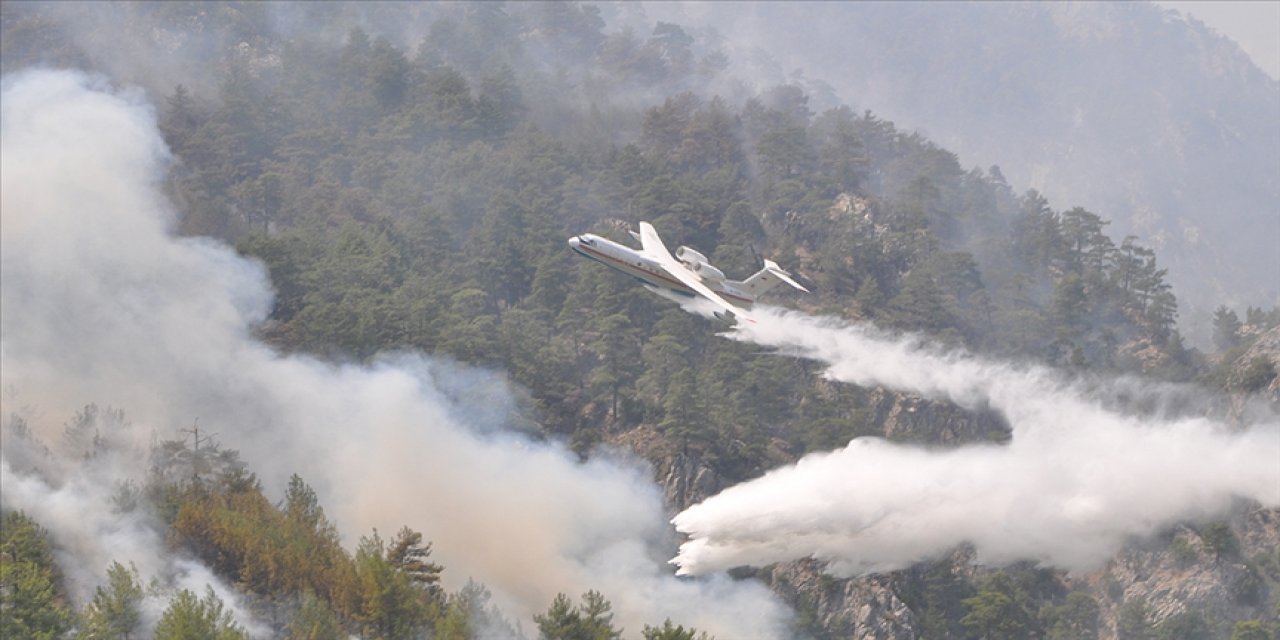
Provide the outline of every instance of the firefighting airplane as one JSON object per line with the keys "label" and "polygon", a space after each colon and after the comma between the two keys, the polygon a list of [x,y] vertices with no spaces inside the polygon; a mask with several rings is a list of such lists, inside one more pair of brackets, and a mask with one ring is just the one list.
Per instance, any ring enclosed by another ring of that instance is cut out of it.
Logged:
{"label": "firefighting airplane", "polygon": [[807,289],[791,278],[789,274],[771,260],[763,260],[764,268],[743,281],[728,280],[722,271],[711,265],[705,256],[686,246],[679,247],[673,257],[649,222],[639,222],[640,233],[630,232],[643,246],[639,251],[593,234],[584,234],[568,239],[569,246],[576,252],[636,278],[649,290],[665,297],[675,297],[666,294],[672,293],[688,298],[700,296],[722,309],[713,315],[730,323],[740,316],[754,322],[745,312],[761,294],[784,282],[807,293]]}

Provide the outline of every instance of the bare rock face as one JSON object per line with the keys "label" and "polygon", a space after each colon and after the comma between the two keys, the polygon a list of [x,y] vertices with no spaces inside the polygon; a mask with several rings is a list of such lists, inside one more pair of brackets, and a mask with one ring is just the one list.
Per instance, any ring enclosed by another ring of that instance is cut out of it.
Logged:
{"label": "bare rock face", "polygon": [[654,464],[654,478],[662,488],[666,505],[676,511],[680,511],[717,493],[726,487],[726,482],[717,472],[695,455],[675,450],[664,438],[657,428],[651,425],[642,425],[631,430],[612,436],[609,440],[610,445],[633,452]]}
{"label": "bare rock face", "polygon": [[811,616],[812,623],[824,629],[834,638],[847,638],[851,640],[913,640],[919,637],[917,617],[894,592],[886,576],[870,576],[854,579],[835,579],[822,572],[822,563],[812,560],[801,560],[775,565],[764,577],[773,589],[790,602],[796,602],[801,616]]}
{"label": "bare rock face", "polygon": [[949,445],[986,441],[1002,441],[1006,439],[1010,430],[1003,418],[994,411],[969,412],[951,404],[932,401],[913,395],[887,391],[878,387],[870,394],[875,423],[880,425],[885,437],[897,441]]}
{"label": "bare rock face", "polygon": [[1100,638],[1107,640],[1118,638],[1118,622],[1123,607],[1140,601],[1145,607],[1149,626],[1156,627],[1167,618],[1186,612],[1195,613],[1213,628],[1229,631],[1236,622],[1253,619],[1274,619],[1274,612],[1268,604],[1273,600],[1268,577],[1280,560],[1280,510],[1253,505],[1239,510],[1231,520],[1176,528],[1165,539],[1136,543],[1118,554],[1102,570],[1083,576],[1070,576],[1070,581],[1084,580],[1101,606]]}
{"label": "bare rock face", "polygon": [[[1257,393],[1270,403],[1273,408],[1280,410],[1280,375],[1274,375],[1275,371],[1280,371],[1280,325],[1263,333],[1236,362],[1230,375],[1228,385],[1232,388],[1243,388]],[[1262,378],[1258,369],[1261,362],[1270,362],[1272,376],[1269,382]],[[1254,388],[1254,384],[1262,384],[1259,388]]]}
{"label": "bare rock face", "polygon": [[678,454],[672,458],[661,473],[660,480],[667,504],[682,510],[715,494],[725,487],[723,480],[717,473],[695,458],[684,454]]}

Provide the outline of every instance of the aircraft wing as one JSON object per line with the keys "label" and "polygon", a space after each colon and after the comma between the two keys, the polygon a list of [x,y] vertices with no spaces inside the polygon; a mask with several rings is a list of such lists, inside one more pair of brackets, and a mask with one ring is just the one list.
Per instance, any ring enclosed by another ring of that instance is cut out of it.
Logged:
{"label": "aircraft wing", "polygon": [[721,307],[734,316],[739,316],[751,320],[746,314],[744,310],[729,303],[718,294],[703,283],[699,277],[688,269],[673,256],[669,252],[651,224],[647,222],[640,222],[640,239],[644,253],[658,262],[666,271],[699,294],[713,303]]}

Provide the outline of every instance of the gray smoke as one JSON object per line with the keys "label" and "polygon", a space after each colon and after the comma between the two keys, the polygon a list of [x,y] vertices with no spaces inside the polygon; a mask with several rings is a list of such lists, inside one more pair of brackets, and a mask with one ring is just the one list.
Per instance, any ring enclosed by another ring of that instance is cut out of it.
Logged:
{"label": "gray smoke", "polygon": [[808,455],[795,464],[729,489],[679,514],[672,522],[690,538],[673,561],[683,574],[695,575],[745,565],[761,565],[810,556],[830,562],[828,572],[844,576],[895,569],[938,556],[965,542],[974,545],[979,561],[1000,564],[1024,559],[1075,570],[1098,566],[1130,539],[1151,535],[1179,521],[1221,516],[1238,497],[1280,507],[1280,422],[1274,418],[1239,433],[1205,417],[1172,417],[1163,412],[1123,413],[1085,395],[1083,388],[1042,367],[1019,367],[938,349],[916,338],[893,338],[868,328],[762,308],[753,313],[758,323],[743,325],[729,336],[827,363],[829,379],[863,385],[882,385],[971,408],[988,407],[1002,412],[1014,430],[1009,445],[971,445],[945,450],[895,444],[876,438],[858,438],[839,451]]}
{"label": "gray smoke", "polygon": [[[106,474],[94,463],[84,462],[95,468],[70,473],[55,485],[37,473],[13,471],[7,456],[0,458],[0,499],[6,507],[20,508],[53,534],[56,542],[55,556],[76,602],[83,605],[92,599],[94,588],[104,580],[107,567],[113,560],[134,568],[147,589],[142,605],[142,635],[146,636],[159,620],[176,590],[186,589],[201,597],[211,588],[232,614],[237,623],[254,637],[268,637],[268,629],[249,613],[238,594],[196,559],[168,552],[159,529],[141,511],[123,512],[110,508],[115,479],[128,478],[127,474]],[[6,455],[12,442],[5,442]]]}
{"label": "gray smoke", "polygon": [[[343,365],[277,353],[252,336],[269,311],[272,297],[264,269],[214,241],[172,236],[176,214],[158,189],[168,157],[151,109],[139,92],[113,90],[105,81],[71,72],[33,71],[3,79],[2,202],[0,375],[24,403],[41,409],[31,429],[45,435],[63,424],[54,414],[93,401],[127,409],[132,425],[122,438],[142,450],[154,434],[170,439],[196,419],[226,447],[238,450],[270,494],[278,496],[293,472],[312,484],[349,545],[375,528],[387,534],[407,524],[431,540],[448,588],[458,588],[471,577],[494,590],[494,602],[521,621],[546,608],[558,591],[576,595],[594,587],[613,602],[618,621],[632,632],[668,618],[731,638],[777,637],[787,614],[762,585],[718,579],[678,581],[661,563],[674,544],[658,491],[641,464],[602,456],[583,464],[563,448],[498,428],[492,407],[512,406],[503,378],[408,353],[389,355],[371,366]],[[127,548],[107,542],[92,520],[51,518],[46,525],[91,576],[102,576],[111,560],[140,562],[160,544],[138,533]],[[6,507],[36,510],[42,492],[16,490],[32,472],[8,466],[1,496]],[[82,491],[73,478],[57,489],[78,500],[77,509],[107,511],[102,496]],[[438,380],[467,376],[485,383],[465,394]],[[97,545],[71,544],[84,537]]]}

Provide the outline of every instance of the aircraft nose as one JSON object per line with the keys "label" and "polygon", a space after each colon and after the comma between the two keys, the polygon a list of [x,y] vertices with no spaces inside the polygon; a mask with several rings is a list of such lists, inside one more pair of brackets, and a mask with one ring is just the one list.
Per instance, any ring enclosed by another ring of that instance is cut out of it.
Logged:
{"label": "aircraft nose", "polygon": [[575,250],[578,249],[580,242],[579,238],[576,236],[568,239],[568,243],[571,248]]}

